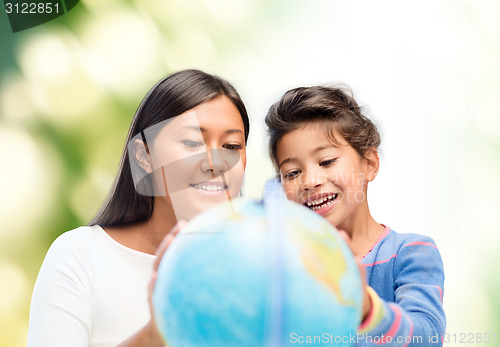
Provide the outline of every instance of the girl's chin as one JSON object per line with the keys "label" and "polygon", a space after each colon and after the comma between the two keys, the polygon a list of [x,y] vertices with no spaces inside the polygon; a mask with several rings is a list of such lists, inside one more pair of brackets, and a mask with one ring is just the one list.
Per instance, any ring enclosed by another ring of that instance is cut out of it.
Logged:
{"label": "girl's chin", "polygon": [[322,215],[327,221],[335,227],[337,228],[340,223],[340,219],[338,213],[335,213],[339,211],[331,210],[329,212]]}

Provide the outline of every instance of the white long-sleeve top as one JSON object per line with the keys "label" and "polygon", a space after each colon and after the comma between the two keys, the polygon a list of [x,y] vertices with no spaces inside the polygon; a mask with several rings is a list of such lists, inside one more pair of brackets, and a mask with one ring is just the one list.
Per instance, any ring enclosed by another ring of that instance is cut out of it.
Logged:
{"label": "white long-sleeve top", "polygon": [[155,256],[130,249],[113,240],[100,226],[85,226],[67,232],[58,237],[51,246],[45,258],[37,278],[31,301],[29,324],[28,347],[100,347],[115,346],[129,337],[145,325],[151,319],[147,299],[147,288],[152,272]]}

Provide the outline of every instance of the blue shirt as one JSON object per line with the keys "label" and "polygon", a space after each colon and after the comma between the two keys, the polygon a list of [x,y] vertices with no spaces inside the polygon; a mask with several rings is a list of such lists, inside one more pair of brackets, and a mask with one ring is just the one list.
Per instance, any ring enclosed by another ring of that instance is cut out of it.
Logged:
{"label": "blue shirt", "polygon": [[375,313],[369,328],[357,345],[362,346],[384,344],[395,346],[441,346],[446,324],[446,320],[442,302],[443,298],[444,278],[443,263],[438,249],[434,241],[426,236],[415,234],[400,234],[387,227],[385,233],[362,260],[366,270],[366,277],[368,285],[373,288],[380,298],[378,313]]}

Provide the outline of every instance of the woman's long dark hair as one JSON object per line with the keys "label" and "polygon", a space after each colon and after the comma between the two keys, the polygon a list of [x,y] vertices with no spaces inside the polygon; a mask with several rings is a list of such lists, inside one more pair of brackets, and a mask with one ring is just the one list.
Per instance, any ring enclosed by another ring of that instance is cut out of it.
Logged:
{"label": "woman's long dark hair", "polygon": [[247,112],[244,104],[234,87],[228,82],[220,78],[198,70],[184,70],[171,75],[157,83],[147,94],[138,108],[130,127],[116,178],[107,199],[89,225],[114,226],[138,222],[149,219],[153,210],[154,200],[152,196],[141,195],[136,192],[131,171],[127,145],[132,138],[149,127],[178,115],[216,97],[223,95],[229,98],[238,109],[243,120],[245,133],[245,141],[247,141],[249,132],[249,121]]}

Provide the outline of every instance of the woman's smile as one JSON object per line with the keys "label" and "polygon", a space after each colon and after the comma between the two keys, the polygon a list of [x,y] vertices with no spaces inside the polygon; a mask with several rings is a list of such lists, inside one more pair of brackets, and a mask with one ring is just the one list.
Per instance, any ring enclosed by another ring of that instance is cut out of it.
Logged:
{"label": "woman's smile", "polygon": [[224,182],[218,181],[208,181],[204,182],[195,184],[190,184],[190,185],[194,190],[200,194],[203,194],[212,197],[222,196],[226,196],[228,189],[228,184],[227,186]]}

